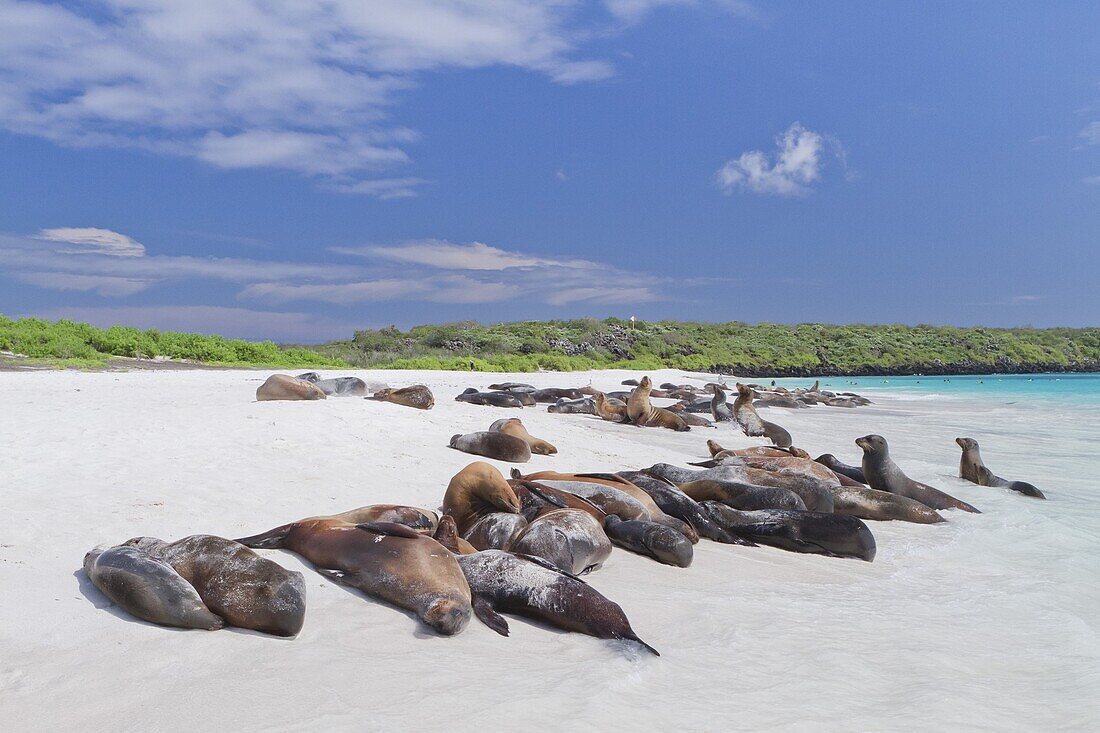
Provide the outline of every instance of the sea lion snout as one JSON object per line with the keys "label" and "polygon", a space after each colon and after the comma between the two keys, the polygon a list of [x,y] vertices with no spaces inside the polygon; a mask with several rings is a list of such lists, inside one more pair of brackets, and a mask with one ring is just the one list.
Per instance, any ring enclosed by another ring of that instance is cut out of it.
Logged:
{"label": "sea lion snout", "polygon": [[461,631],[468,624],[471,614],[471,607],[467,604],[462,604],[450,599],[438,599],[431,604],[425,612],[423,616],[424,621],[440,633],[446,635],[452,635]]}

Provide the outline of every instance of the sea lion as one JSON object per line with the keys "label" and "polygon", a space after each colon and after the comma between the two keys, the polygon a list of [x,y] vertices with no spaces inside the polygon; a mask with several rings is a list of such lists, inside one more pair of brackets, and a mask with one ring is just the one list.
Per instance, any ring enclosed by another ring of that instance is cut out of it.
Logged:
{"label": "sea lion", "polygon": [[861,484],[868,484],[862,468],[845,464],[831,454],[824,454],[815,459],[817,463],[821,464],[835,473],[844,475]]}
{"label": "sea lion", "polygon": [[168,542],[152,537],[138,537],[127,541],[124,546],[137,548],[151,557],[168,564],[197,591],[205,606],[230,625],[280,636],[295,636],[304,624],[306,603],[304,578],[300,572],[287,570],[277,563],[262,557],[238,542],[211,535],[193,535],[173,542]]}
{"label": "sea lion", "polygon": [[602,393],[597,393],[594,398],[596,414],[603,419],[607,421],[619,423],[626,423],[630,422],[625,404],[618,400],[610,400]]}
{"label": "sea lion", "polygon": [[689,427],[716,427],[714,423],[701,414],[692,413],[691,411],[674,412],[677,417],[684,421]]}
{"label": "sea lion", "polygon": [[726,394],[721,388],[716,385],[712,385],[713,396],[710,402],[710,408],[713,419],[717,422],[726,422],[734,419],[732,410],[727,401]]}
{"label": "sea lion", "polygon": [[636,379],[626,379],[621,382],[621,385],[626,386],[636,387],[641,383]]}
{"label": "sea lion", "polygon": [[594,398],[585,398],[574,400],[559,399],[556,403],[552,404],[547,407],[547,412],[565,414],[584,414],[597,415]]}
{"label": "sea lion", "polygon": [[732,481],[709,479],[702,479],[680,484],[679,489],[696,502],[719,501],[739,510],[782,509],[804,511],[806,506],[803,500],[794,492],[785,488],[761,486]]}
{"label": "sea lion", "polygon": [[758,486],[783,488],[792,491],[800,497],[808,510],[826,513],[834,511],[834,504],[831,490],[832,486],[815,478],[802,475],[783,474],[741,465],[722,465],[702,470],[685,469],[668,464],[660,463],[642,470],[652,475],[669,480],[678,485],[697,480],[710,479],[714,480],[736,482]]}
{"label": "sea lion", "polygon": [[641,489],[654,500],[663,512],[684,522],[701,536],[716,541],[728,544],[753,545],[754,543],[729,532],[714,522],[699,504],[686,495],[671,482],[637,471],[625,471],[617,474]]}
{"label": "sea lion", "polygon": [[292,550],[310,561],[319,573],[339,583],[357,588],[367,594],[413,612],[426,624],[444,635],[456,634],[465,627],[472,613],[470,588],[454,555],[433,539],[400,524],[380,522],[357,524],[329,519],[296,522],[238,541],[250,547]]}
{"label": "sea lion", "polygon": [[505,392],[480,392],[475,388],[469,388],[455,398],[455,400],[465,402],[472,404],[498,407],[519,408],[525,407],[517,395]]}
{"label": "sea lion", "polygon": [[458,562],[468,581],[474,597],[474,610],[480,620],[499,634],[508,636],[508,623],[498,614],[513,613],[539,620],[555,627],[604,639],[622,639],[636,642],[652,653],[659,656],[657,651],[638,638],[621,608],[575,576],[532,558],[521,557],[495,549],[457,557]]}
{"label": "sea lion", "polygon": [[1004,488],[1021,493],[1026,496],[1045,499],[1045,495],[1036,487],[1029,483],[1018,481],[1009,481],[995,475],[985,465],[980,455],[978,442],[971,438],[960,437],[955,440],[962,450],[962,454],[960,462],[960,477],[973,483],[984,486]]}
{"label": "sea lion", "polygon": [[887,441],[881,436],[872,434],[856,439],[856,444],[862,448],[864,452],[862,463],[863,472],[871,488],[889,492],[914,499],[934,509],[958,508],[968,512],[981,513],[975,507],[933,487],[913,480],[906,476],[890,457]]}
{"label": "sea lion", "polygon": [[441,520],[433,536],[435,540],[448,549],[457,554],[472,554],[478,551],[473,545],[459,535],[454,518],[449,515],[444,515]]}
{"label": "sea lion", "polygon": [[916,500],[903,496],[870,488],[861,484],[836,486],[832,491],[834,507],[834,513],[851,515],[865,520],[888,521],[894,520],[925,524],[939,523],[946,521],[937,511]]}
{"label": "sea lion", "polygon": [[537,388],[530,384],[514,382],[507,382],[488,385],[490,390],[501,391],[517,391],[534,392]]}
{"label": "sea lion", "polygon": [[641,379],[638,387],[632,392],[627,404],[627,415],[631,423],[641,426],[652,427],[662,427],[682,432],[690,430],[690,426],[686,423],[682,417],[666,409],[654,407],[649,400],[653,391],[650,378],[646,376]]}
{"label": "sea lion", "polygon": [[518,554],[532,555],[546,560],[562,570],[576,575],[586,573],[600,566],[611,553],[612,546],[600,523],[589,513],[579,509],[566,508],[552,510],[539,515],[537,519],[521,530],[511,543],[511,551]]}
{"label": "sea lion", "polygon": [[530,460],[532,452],[530,445],[520,438],[501,432],[475,432],[466,434],[457,434],[452,436],[449,442],[449,447],[475,455],[479,455],[499,460],[518,463],[525,463]]}
{"label": "sea lion", "polygon": [[875,539],[869,528],[860,519],[849,515],[803,511],[776,510],[740,511],[719,502],[707,501],[701,503],[714,520],[730,531],[741,535],[757,543],[795,552],[827,555],[834,557],[852,557],[872,562],[876,553]]}
{"label": "sea lion", "polygon": [[311,382],[317,386],[329,396],[364,396],[367,392],[367,383],[357,377],[343,377],[323,379],[315,372],[308,372],[295,377],[298,379]]}
{"label": "sea lion", "polygon": [[278,374],[269,377],[256,391],[256,401],[291,400],[321,400],[326,398],[326,393],[313,383],[286,375]]}
{"label": "sea lion", "polygon": [[95,549],[85,554],[83,570],[91,582],[113,602],[132,615],[143,620],[165,626],[210,630],[221,629],[225,621],[206,607],[196,589],[167,563],[149,556],[138,548],[127,546],[118,546],[105,549]]}
{"label": "sea lion", "polygon": [[644,519],[624,520],[614,514],[609,514],[604,521],[604,531],[612,543],[636,553],[649,556],[664,564],[680,567],[689,567],[693,558],[693,550],[692,543],[680,533],[668,527]]}
{"label": "sea lion", "polygon": [[790,447],[792,443],[791,435],[780,426],[761,419],[752,404],[753,390],[746,385],[737,383],[738,395],[732,410],[734,418],[747,436],[754,437],[764,436],[780,447]]}
{"label": "sea lion", "polygon": [[465,537],[468,530],[481,518],[492,513],[500,512],[519,515],[522,507],[518,497],[498,469],[484,462],[477,461],[468,465],[451,478],[444,496],[442,506],[444,514],[452,516],[461,534]]}
{"label": "sea lion", "polygon": [[560,399],[577,399],[587,396],[582,390],[574,388],[545,388],[536,390],[530,394],[536,402],[543,403],[553,403]]}
{"label": "sea lion", "polygon": [[558,453],[556,447],[544,440],[531,436],[518,418],[503,418],[494,422],[489,428],[489,432],[497,432],[506,434],[520,439],[527,443],[532,454],[551,455]]}
{"label": "sea lion", "polygon": [[513,539],[529,524],[524,514],[495,511],[484,515],[478,519],[462,534],[462,538],[478,550],[496,549],[505,550],[510,550]]}
{"label": "sea lion", "polygon": [[375,504],[357,508],[334,514],[310,517],[307,519],[337,519],[356,524],[370,522],[391,522],[405,525],[421,533],[432,536],[436,530],[440,521],[439,516],[434,512],[421,508],[403,505],[385,504]]}
{"label": "sea lion", "polygon": [[389,402],[404,406],[425,410],[431,409],[435,403],[434,396],[427,386],[420,384],[395,389],[389,388],[380,390],[374,393],[370,399]]}

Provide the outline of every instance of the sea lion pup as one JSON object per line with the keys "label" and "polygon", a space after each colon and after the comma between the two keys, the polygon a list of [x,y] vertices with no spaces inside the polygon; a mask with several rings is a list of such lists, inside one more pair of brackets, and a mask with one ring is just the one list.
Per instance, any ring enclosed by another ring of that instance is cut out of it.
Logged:
{"label": "sea lion pup", "polygon": [[973,483],[984,486],[1004,488],[1018,492],[1024,495],[1041,499],[1046,499],[1045,495],[1036,487],[1029,483],[1018,481],[1008,481],[992,473],[985,465],[980,455],[978,442],[971,438],[960,437],[955,440],[962,450],[962,454],[960,462],[960,477]]}
{"label": "sea lion pup", "polygon": [[630,422],[625,404],[618,400],[609,400],[604,393],[598,393],[594,396],[595,410],[597,415],[607,421],[618,423],[626,423]]}
{"label": "sea lion pup", "polygon": [[547,412],[565,414],[584,414],[597,415],[594,398],[585,398],[574,400],[559,399],[556,403],[552,404],[547,407]]}
{"label": "sea lion pup", "polygon": [[256,391],[256,401],[293,400],[321,400],[326,398],[326,394],[316,385],[311,382],[280,374],[276,374],[269,377]]}
{"label": "sea lion pup", "polygon": [[443,514],[450,515],[454,520],[460,533],[464,536],[477,521],[491,513],[505,513],[518,515],[522,508],[520,500],[498,469],[484,462],[477,461],[468,465],[451,478],[442,502]]}
{"label": "sea lion pup", "polygon": [[453,555],[432,538],[419,534],[405,525],[382,522],[355,524],[334,519],[314,519],[296,522],[238,541],[250,547],[291,550],[309,560],[318,572],[333,581],[359,589],[364,593],[415,613],[424,623],[444,635],[459,633],[468,622],[472,611],[470,589]]}
{"label": "sea lion pup", "polygon": [[822,455],[815,459],[816,462],[824,466],[839,475],[843,475],[861,484],[866,484],[868,483],[861,467],[853,466],[843,463],[832,454],[827,454]]}
{"label": "sea lion pup", "polygon": [[693,559],[693,547],[691,542],[681,534],[670,528],[647,520],[623,520],[614,514],[609,514],[604,521],[603,529],[612,543],[635,553],[651,557],[664,564],[679,567],[689,567]]}
{"label": "sea lion pup", "polygon": [[653,390],[650,378],[646,375],[632,393],[627,403],[627,415],[631,423],[641,426],[652,427],[663,427],[678,431],[687,431],[691,428],[682,417],[666,409],[654,407],[650,401],[650,396]]}
{"label": "sea lion pup", "polygon": [[542,455],[553,455],[557,453],[556,447],[544,440],[531,436],[518,418],[503,418],[494,422],[489,428],[489,432],[497,432],[506,434],[520,439],[527,443],[530,448],[531,453]]}
{"label": "sea lion pup", "polygon": [[737,383],[738,395],[732,410],[734,418],[747,436],[754,437],[764,436],[776,445],[783,448],[790,447],[792,443],[790,434],[780,426],[761,419],[752,404],[753,390],[748,386]]}
{"label": "sea lion pup", "polygon": [[91,582],[114,603],[132,615],[143,620],[165,626],[210,630],[221,629],[225,622],[206,606],[196,590],[167,563],[153,558],[135,547],[117,546],[105,549],[94,549],[86,554],[83,564],[84,572]]}
{"label": "sea lion pup", "polygon": [[881,436],[872,434],[856,439],[855,443],[865,451],[862,462],[863,471],[870,487],[876,489],[912,498],[934,509],[956,508],[975,513],[981,513],[975,507],[931,486],[915,481],[906,476],[890,457],[887,441]]}
{"label": "sea lion pup", "polygon": [[306,605],[304,579],[300,572],[287,570],[277,563],[262,557],[238,542],[211,535],[193,535],[171,543],[151,537],[140,537],[129,540],[123,545],[136,548],[153,558],[169,564],[181,577],[193,586],[205,605],[230,625],[280,636],[294,636],[300,631],[304,622]]}
{"label": "sea lion pup", "polygon": [[724,464],[701,470],[686,469],[663,463],[659,463],[643,470],[651,475],[666,479],[678,485],[692,481],[705,479],[734,482],[762,487],[777,487],[791,490],[800,497],[808,510],[826,513],[834,511],[832,491],[833,486],[818,479],[802,475],[785,474],[758,469],[747,466]]}
{"label": "sea lion pup", "polygon": [[554,627],[586,634],[603,639],[618,639],[634,641],[659,657],[658,652],[637,637],[621,608],[578,578],[534,558],[525,558],[495,549],[458,557],[457,561],[465,574],[473,593],[475,613],[482,622],[501,635],[508,636],[509,630],[507,622],[499,613],[512,613],[542,621]]}
{"label": "sea lion pup", "polygon": [[472,554],[478,551],[473,545],[460,536],[454,518],[449,515],[444,515],[441,519],[437,529],[433,535],[434,539],[448,549],[457,554]]}
{"label": "sea lion pup", "polygon": [[357,377],[343,377],[324,379],[316,372],[308,372],[295,377],[301,380],[308,381],[318,386],[326,395],[349,396],[362,396],[367,394],[367,383]]}
{"label": "sea lion pup", "polygon": [[474,388],[467,388],[464,392],[454,398],[457,401],[466,402],[471,404],[492,406],[497,407],[520,408],[525,407],[517,395],[505,392],[481,392]]}
{"label": "sea lion pup", "polygon": [[389,388],[380,390],[374,393],[370,399],[389,402],[404,406],[425,410],[431,409],[435,403],[434,396],[427,386],[420,384],[394,389]]}
{"label": "sea lion pup", "polygon": [[733,412],[727,401],[725,392],[718,386],[712,384],[711,387],[713,394],[710,404],[710,408],[712,416],[716,422],[725,422],[734,420]]}
{"label": "sea lion pup", "polygon": [[530,394],[536,402],[543,403],[553,403],[562,398],[569,399],[578,399],[587,396],[581,389],[571,388],[545,388],[536,390]]}
{"label": "sea lion pup", "polygon": [[730,531],[741,535],[759,544],[767,545],[790,551],[840,557],[852,557],[872,562],[876,553],[875,539],[869,528],[860,519],[849,515],[800,511],[778,510],[740,511],[719,502],[706,501],[702,505],[712,518]]}
{"label": "sea lion pup", "polygon": [[563,571],[577,575],[589,572],[599,567],[611,553],[612,546],[600,523],[588,512],[581,509],[563,508],[543,512],[519,532],[511,541],[511,552],[535,556],[544,559]]}
{"label": "sea lion pup", "polygon": [[713,501],[724,503],[736,509],[748,511],[764,509],[783,509],[799,511],[806,511],[806,504],[795,492],[785,488],[760,486],[733,481],[702,479],[680,484],[679,489],[696,502]]}
{"label": "sea lion pup", "polygon": [[525,463],[530,460],[532,453],[530,445],[520,438],[505,433],[484,431],[472,433],[453,435],[449,442],[449,447],[471,454],[484,456],[498,460],[519,463]]}

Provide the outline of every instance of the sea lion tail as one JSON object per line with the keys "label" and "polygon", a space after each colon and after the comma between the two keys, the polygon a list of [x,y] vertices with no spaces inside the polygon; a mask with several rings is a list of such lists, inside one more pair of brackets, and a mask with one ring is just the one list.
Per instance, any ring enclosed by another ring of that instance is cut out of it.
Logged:
{"label": "sea lion tail", "polygon": [[700,462],[688,462],[688,465],[706,468],[711,468],[715,467],[719,465],[719,461],[712,459]]}
{"label": "sea lion tail", "polygon": [[282,549],[284,541],[288,535],[293,524],[286,524],[263,533],[243,538],[239,538],[234,541],[253,549]]}
{"label": "sea lion tail", "polygon": [[636,642],[654,655],[660,657],[660,652],[642,640],[635,634],[631,632],[631,633],[622,635],[620,638]]}

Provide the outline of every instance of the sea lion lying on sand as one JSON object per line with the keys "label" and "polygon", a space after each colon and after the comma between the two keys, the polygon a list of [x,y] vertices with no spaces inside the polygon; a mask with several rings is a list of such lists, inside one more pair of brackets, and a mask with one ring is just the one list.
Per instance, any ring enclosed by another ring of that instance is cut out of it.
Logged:
{"label": "sea lion lying on sand", "polygon": [[388,388],[377,391],[370,399],[389,402],[404,406],[425,410],[431,409],[435,403],[434,396],[427,386],[420,384],[394,389]]}
{"label": "sea lion lying on sand", "polygon": [[529,445],[531,453],[542,455],[552,455],[557,453],[556,447],[544,440],[531,436],[518,418],[503,418],[494,422],[489,428],[489,432],[500,432],[521,439]]}
{"label": "sea lion lying on sand", "polygon": [[316,385],[311,382],[280,374],[276,374],[269,377],[256,391],[256,400],[261,401],[288,400],[319,400],[327,398],[325,392]]}
{"label": "sea lion lying on sand", "polygon": [[367,384],[361,379],[357,377],[342,377],[326,379],[322,379],[317,372],[308,372],[297,376],[297,379],[308,381],[316,385],[329,396],[362,396],[367,394]]}
{"label": "sea lion lying on sand", "polygon": [[570,414],[584,414],[597,415],[596,406],[593,398],[586,397],[581,399],[573,400],[560,399],[547,407],[547,412],[553,413]]}
{"label": "sea lion lying on sand", "polygon": [[531,446],[522,439],[503,432],[489,432],[485,431],[465,434],[457,434],[452,436],[449,442],[449,447],[475,455],[479,455],[499,460],[518,463],[525,463],[530,460],[532,453]]}
{"label": "sea lion lying on sand", "polygon": [[456,401],[466,402],[472,404],[498,407],[519,408],[525,407],[518,394],[506,392],[481,392],[472,387],[455,397]]}

